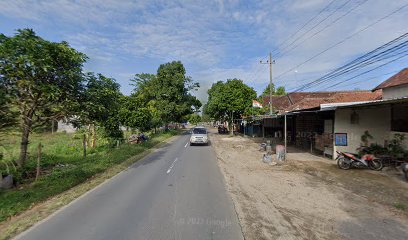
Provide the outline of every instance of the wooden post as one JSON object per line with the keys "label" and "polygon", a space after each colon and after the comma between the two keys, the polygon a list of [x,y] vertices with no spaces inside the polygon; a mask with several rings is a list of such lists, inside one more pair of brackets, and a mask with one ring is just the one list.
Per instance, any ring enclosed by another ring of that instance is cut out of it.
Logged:
{"label": "wooden post", "polygon": [[83,155],[85,159],[86,157],[86,151],[87,143],[86,134],[84,134],[83,137]]}
{"label": "wooden post", "polygon": [[41,143],[39,143],[38,148],[37,164],[36,172],[36,176],[35,181],[37,181],[40,175],[40,163],[42,156],[42,147]]}
{"label": "wooden post", "polygon": [[96,147],[97,139],[96,132],[96,128],[94,124],[92,126],[92,148],[95,148]]}

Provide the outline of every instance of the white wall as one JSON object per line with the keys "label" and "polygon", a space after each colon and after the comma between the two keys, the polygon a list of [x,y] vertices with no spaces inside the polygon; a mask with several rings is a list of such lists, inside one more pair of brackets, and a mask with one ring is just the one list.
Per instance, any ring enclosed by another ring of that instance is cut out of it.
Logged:
{"label": "white wall", "polygon": [[[355,109],[357,114],[358,112],[359,120],[358,124],[351,124],[350,120],[353,109],[337,109],[335,112],[334,133],[347,133],[347,138],[348,146],[334,146],[334,154],[336,150],[343,151],[352,152],[356,153],[358,151],[356,150],[361,144],[361,137],[367,129],[372,136],[373,136],[373,140],[369,140],[369,144],[374,143],[384,145],[384,140],[389,140],[391,136],[391,110],[389,106],[385,106],[377,107],[378,106],[370,108],[363,108]],[[334,159],[337,155],[335,153]]]}
{"label": "white wall", "polygon": [[59,122],[58,120],[58,125],[57,132],[64,132],[71,133],[76,132],[76,129],[70,124],[64,123],[64,122],[60,120]]}
{"label": "white wall", "polygon": [[404,97],[408,97],[408,84],[403,85],[397,86],[382,89],[383,90],[383,99],[399,98]]}

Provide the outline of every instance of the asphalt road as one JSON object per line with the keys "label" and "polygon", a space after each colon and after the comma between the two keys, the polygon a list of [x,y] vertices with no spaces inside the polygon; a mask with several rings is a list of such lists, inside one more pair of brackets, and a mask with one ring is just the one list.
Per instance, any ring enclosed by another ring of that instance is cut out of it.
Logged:
{"label": "asphalt road", "polygon": [[222,176],[217,165],[215,153],[211,146],[188,146],[189,135],[185,134],[135,164],[126,170],[69,205],[57,213],[17,237],[17,239],[44,240],[80,240],[144,239],[158,240],[163,239],[232,239],[236,240],[243,239],[241,231],[232,201],[226,191]]}

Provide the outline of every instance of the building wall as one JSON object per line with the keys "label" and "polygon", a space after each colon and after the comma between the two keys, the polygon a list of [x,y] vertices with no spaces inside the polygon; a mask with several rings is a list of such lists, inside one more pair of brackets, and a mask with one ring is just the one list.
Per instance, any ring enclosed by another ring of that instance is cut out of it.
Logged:
{"label": "building wall", "polygon": [[76,129],[70,124],[64,123],[64,122],[60,120],[59,122],[58,120],[58,125],[57,132],[64,132],[71,133],[76,132]]}
{"label": "building wall", "polygon": [[[358,123],[351,123],[351,115],[354,110],[352,109],[337,109],[335,112],[334,133],[347,133],[347,146],[334,146],[334,153],[337,150],[357,153],[357,149],[361,144],[361,137],[367,129],[374,139],[369,140],[369,144],[374,143],[384,145],[384,141],[390,139],[391,135],[391,110],[390,106],[380,106],[373,108],[363,108],[355,109],[355,111],[358,115]],[[334,154],[334,158],[338,155]]]}
{"label": "building wall", "polygon": [[408,97],[408,84],[404,84],[406,85],[401,85],[392,87],[384,88],[383,91],[383,99],[399,98],[404,97]]}

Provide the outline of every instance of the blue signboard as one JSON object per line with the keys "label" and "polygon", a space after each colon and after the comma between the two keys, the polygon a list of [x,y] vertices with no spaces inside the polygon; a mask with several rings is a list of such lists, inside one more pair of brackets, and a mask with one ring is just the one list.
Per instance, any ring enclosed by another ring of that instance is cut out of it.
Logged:
{"label": "blue signboard", "polygon": [[335,146],[347,146],[347,133],[335,133]]}

